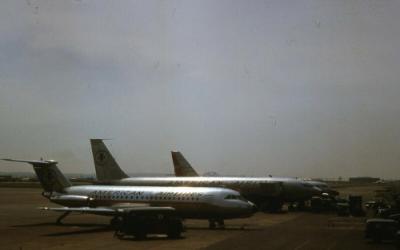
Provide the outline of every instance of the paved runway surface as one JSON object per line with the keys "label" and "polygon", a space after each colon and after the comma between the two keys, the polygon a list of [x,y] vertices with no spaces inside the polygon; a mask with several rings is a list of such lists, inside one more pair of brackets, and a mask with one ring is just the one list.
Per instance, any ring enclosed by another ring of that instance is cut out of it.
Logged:
{"label": "paved runway surface", "polygon": [[65,220],[65,225],[60,226],[53,223],[59,214],[53,212],[37,210],[36,207],[50,205],[47,200],[40,195],[41,190],[32,188],[0,188],[0,249],[94,249],[197,249],[201,248],[214,249],[365,249],[395,249],[391,244],[378,245],[370,243],[363,238],[364,218],[338,217],[334,215],[328,215],[305,213],[293,213],[271,214],[258,213],[251,218],[226,221],[226,230],[209,230],[207,221],[188,220],[184,223],[188,228],[182,239],[170,240],[162,236],[154,235],[143,241],[129,240],[119,240],[113,237],[113,231],[107,226],[110,218],[91,215],[72,215]]}
{"label": "paved runway surface", "polygon": [[342,218],[328,215],[306,214],[301,214],[295,219],[269,227],[257,232],[247,232],[236,237],[233,245],[232,239],[227,239],[212,245],[207,249],[231,249],[234,244],[236,249],[246,249],[249,245],[253,249],[395,249],[390,245],[378,245],[370,243],[363,238],[364,223],[362,219],[358,218]]}

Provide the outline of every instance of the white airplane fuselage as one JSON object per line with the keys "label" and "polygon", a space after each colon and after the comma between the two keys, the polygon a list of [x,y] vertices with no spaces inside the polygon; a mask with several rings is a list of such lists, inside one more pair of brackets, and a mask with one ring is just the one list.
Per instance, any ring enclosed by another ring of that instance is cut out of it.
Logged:
{"label": "white airplane fuselage", "polygon": [[289,178],[267,177],[184,177],[131,177],[118,180],[108,181],[101,182],[112,185],[133,186],[150,186],[199,187],[220,187],[232,189],[238,191],[247,199],[253,201],[254,197],[261,199],[271,197],[276,197],[280,198],[284,201],[289,202],[293,201],[306,200],[310,198],[314,195],[320,194],[321,190],[305,182]]}
{"label": "white airplane fuselage", "polygon": [[94,185],[87,185],[85,186],[74,186],[66,188],[64,193],[53,193],[48,197],[51,201],[65,206],[74,207],[80,207],[84,206],[93,207],[114,207],[140,206],[141,204],[154,207],[171,207],[175,209],[177,214],[184,218],[192,218],[203,219],[214,218],[227,219],[247,217],[251,216],[257,209],[254,204],[242,198],[239,193],[233,190],[222,188],[192,187],[165,187],[143,186],[116,186]]}

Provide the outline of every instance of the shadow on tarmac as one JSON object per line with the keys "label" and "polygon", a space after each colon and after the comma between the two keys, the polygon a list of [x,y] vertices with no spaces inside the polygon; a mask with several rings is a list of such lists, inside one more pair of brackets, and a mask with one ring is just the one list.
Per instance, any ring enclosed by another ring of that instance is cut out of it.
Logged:
{"label": "shadow on tarmac", "polygon": [[168,238],[167,236],[163,235],[162,236],[158,235],[154,235],[149,234],[146,238],[140,239],[133,237],[129,237],[119,238],[119,240],[126,241],[176,241],[186,239],[186,237],[182,236],[178,238]]}
{"label": "shadow on tarmac", "polygon": [[52,237],[65,236],[79,234],[86,234],[104,232],[113,231],[113,229],[111,227],[107,226],[108,227],[95,228],[86,230],[82,230],[66,232],[60,232],[56,233],[46,234],[44,236]]}
{"label": "shadow on tarmac", "polygon": [[189,230],[197,230],[214,231],[261,231],[264,229],[260,228],[249,227],[243,226],[231,227],[219,228],[211,229],[207,227],[206,227],[187,226],[185,228]]}
{"label": "shadow on tarmac", "polygon": [[21,228],[28,227],[47,226],[51,226],[70,227],[109,227],[111,226],[107,224],[89,223],[66,223],[58,224],[54,222],[47,222],[43,223],[39,223],[27,224],[17,225],[13,225],[10,227]]}

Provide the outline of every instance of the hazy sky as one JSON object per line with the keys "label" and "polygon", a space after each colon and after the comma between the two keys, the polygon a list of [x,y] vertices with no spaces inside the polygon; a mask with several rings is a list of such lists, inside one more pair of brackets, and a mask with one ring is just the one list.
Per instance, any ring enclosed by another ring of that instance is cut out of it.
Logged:
{"label": "hazy sky", "polygon": [[[357,176],[362,175],[400,179],[400,2],[395,0],[235,1],[69,1],[10,0],[0,2],[0,157],[37,159],[41,157],[57,159],[64,172],[94,172],[88,138],[114,138],[106,143],[126,172],[168,173],[173,171],[169,150],[180,150],[200,172],[215,171],[222,174],[262,176],[268,174],[284,176],[319,177]],[[23,171],[31,168],[23,165],[0,162],[0,171]]]}

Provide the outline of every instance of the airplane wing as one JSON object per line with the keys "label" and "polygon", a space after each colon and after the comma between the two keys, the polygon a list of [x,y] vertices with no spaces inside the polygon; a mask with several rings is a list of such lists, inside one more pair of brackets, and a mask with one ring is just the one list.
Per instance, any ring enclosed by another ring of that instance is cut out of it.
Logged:
{"label": "airplane wing", "polygon": [[170,214],[175,212],[175,209],[172,207],[162,207],[140,206],[131,206],[127,207],[44,207],[38,208],[42,210],[61,212],[73,212],[93,214],[100,215],[107,215],[111,216],[120,215],[131,213],[138,215],[138,214],[143,215],[160,214]]}
{"label": "airplane wing", "polygon": [[39,209],[48,211],[65,212],[72,212],[87,213],[101,215],[117,215],[117,211],[114,209],[109,208],[105,207],[94,207],[96,208],[90,207],[40,207]]}

